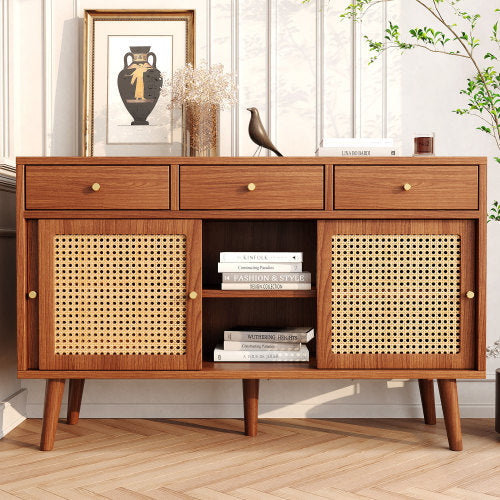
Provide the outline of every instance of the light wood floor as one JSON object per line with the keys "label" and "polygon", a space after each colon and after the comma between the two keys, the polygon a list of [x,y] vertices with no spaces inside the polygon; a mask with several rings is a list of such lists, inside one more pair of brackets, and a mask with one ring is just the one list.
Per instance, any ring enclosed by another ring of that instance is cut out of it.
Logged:
{"label": "light wood floor", "polygon": [[332,420],[292,419],[284,420],[266,419],[259,422],[259,435],[253,439],[242,435],[243,421],[234,419],[172,420],[133,419],[82,419],[76,427],[59,422],[54,451],[38,452],[41,421],[33,419],[26,421],[0,441],[0,498],[44,499],[189,499],[218,500],[233,499],[362,499],[483,500],[500,498],[500,436],[494,432],[492,419],[462,419],[464,452],[449,452],[443,421],[439,420],[437,426],[425,426],[421,420],[396,419]]}

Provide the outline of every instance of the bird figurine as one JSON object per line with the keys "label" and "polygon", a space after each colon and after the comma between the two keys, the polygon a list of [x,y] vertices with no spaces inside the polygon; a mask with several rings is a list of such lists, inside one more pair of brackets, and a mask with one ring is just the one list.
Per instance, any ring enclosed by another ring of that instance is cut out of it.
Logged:
{"label": "bird figurine", "polygon": [[253,142],[259,146],[255,152],[254,157],[263,147],[272,151],[278,156],[283,156],[272,143],[261,121],[258,110],[255,107],[247,108],[247,109],[251,114],[249,125],[249,135]]}

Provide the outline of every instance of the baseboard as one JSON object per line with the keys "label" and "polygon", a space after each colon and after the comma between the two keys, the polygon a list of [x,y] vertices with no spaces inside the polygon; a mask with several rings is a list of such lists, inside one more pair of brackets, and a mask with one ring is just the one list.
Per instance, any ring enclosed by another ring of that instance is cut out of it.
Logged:
{"label": "baseboard", "polygon": [[0,439],[2,438],[26,419],[26,413],[27,389],[21,389],[8,398],[7,400],[0,402]]}
{"label": "baseboard", "polygon": [[[174,404],[170,405],[160,404],[87,404],[83,403],[80,416],[84,418],[243,418],[243,404]],[[290,405],[264,403],[259,406],[259,418],[422,418],[422,408],[420,404],[397,404],[393,405],[353,404],[322,404],[316,405],[295,403]],[[462,418],[493,418],[495,413],[494,404],[460,404],[460,413]],[[27,418],[41,418],[43,411],[43,404],[27,404]],[[436,409],[438,418],[442,417],[441,407],[437,404]],[[60,416],[64,417],[66,413],[66,406],[62,405]]]}

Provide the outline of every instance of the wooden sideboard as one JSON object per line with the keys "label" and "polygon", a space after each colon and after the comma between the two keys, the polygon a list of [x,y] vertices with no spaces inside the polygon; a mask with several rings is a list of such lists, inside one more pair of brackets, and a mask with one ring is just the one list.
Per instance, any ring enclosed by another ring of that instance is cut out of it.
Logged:
{"label": "wooden sideboard", "polygon": [[[65,380],[69,378],[68,424],[77,423],[85,379],[143,378],[182,379],[242,379],[246,435],[257,434],[258,379],[418,379],[426,424],[436,423],[433,382],[437,378],[450,448],[462,450],[456,379],[485,377],[486,158],[458,157],[325,158],[311,157],[281,158],[216,157],[208,158],[128,158],[34,157],[17,159],[18,292],[18,377],[47,379],[41,450],[50,450],[53,446]],[[315,325],[316,339],[310,345],[310,363],[213,363],[213,348],[222,341],[224,329],[240,324],[263,326]],[[304,255],[304,269],[312,273],[313,290],[271,291],[221,290],[217,266],[220,251],[301,251]]]}

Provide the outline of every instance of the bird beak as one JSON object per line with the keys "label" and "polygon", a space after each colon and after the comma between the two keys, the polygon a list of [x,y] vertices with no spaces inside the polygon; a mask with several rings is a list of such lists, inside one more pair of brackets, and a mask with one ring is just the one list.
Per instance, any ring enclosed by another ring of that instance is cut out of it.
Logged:
{"label": "bird beak", "polygon": [[251,108],[245,108],[249,111],[251,111]]}

